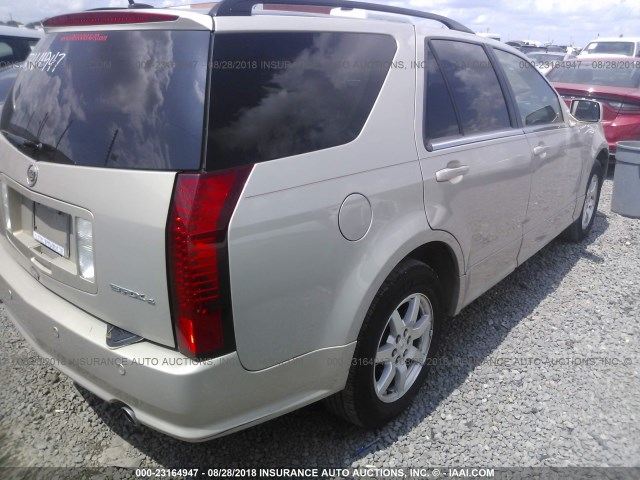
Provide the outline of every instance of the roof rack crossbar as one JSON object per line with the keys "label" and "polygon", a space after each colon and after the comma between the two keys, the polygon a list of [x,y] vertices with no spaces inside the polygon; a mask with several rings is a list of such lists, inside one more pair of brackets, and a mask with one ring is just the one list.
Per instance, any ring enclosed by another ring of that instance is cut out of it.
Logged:
{"label": "roof rack crossbar", "polygon": [[441,23],[450,29],[463,32],[474,34],[472,30],[456,21],[444,16],[418,10],[390,6],[388,5],[346,0],[222,0],[209,11],[210,15],[219,17],[226,16],[250,16],[254,5],[262,4],[275,5],[288,5],[315,6],[336,8],[357,9],[382,12],[402,15],[433,20]]}

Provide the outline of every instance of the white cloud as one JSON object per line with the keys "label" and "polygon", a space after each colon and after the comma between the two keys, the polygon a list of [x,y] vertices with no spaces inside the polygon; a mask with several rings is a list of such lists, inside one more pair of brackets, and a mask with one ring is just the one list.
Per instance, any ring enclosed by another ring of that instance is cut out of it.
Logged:
{"label": "white cloud", "polygon": [[[634,0],[460,0],[371,0],[398,6],[429,11],[451,17],[477,31],[489,31],[501,34],[504,40],[515,39],[532,39],[566,44],[572,41],[581,47],[597,36],[638,35],[637,20],[640,16],[640,1]],[[7,21],[10,13],[15,20],[27,22],[69,12],[104,6],[126,7],[128,0],[31,0],[27,2],[16,0],[0,0],[0,19]],[[141,3],[148,3],[158,7],[191,3],[199,0],[135,0]]]}

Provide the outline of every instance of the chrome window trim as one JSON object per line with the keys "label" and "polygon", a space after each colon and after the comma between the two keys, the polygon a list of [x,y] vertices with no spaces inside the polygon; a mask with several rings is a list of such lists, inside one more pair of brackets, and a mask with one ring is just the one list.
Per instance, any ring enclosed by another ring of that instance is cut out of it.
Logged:
{"label": "chrome window trim", "polygon": [[464,136],[447,139],[437,139],[434,141],[429,141],[427,144],[427,151],[432,152],[454,147],[470,144],[511,137],[524,134],[525,132],[519,128],[510,129],[488,132],[476,135]]}
{"label": "chrome window trim", "polygon": [[[530,126],[524,127],[523,130],[525,134],[536,133],[547,131],[556,130],[564,128],[568,128],[564,121],[564,113],[563,116],[563,123],[556,123],[540,125]],[[562,112],[562,107],[561,110]]]}

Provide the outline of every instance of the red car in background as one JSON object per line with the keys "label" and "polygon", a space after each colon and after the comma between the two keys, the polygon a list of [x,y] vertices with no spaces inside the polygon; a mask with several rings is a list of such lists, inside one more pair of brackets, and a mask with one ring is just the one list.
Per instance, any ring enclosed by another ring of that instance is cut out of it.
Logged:
{"label": "red car in background", "polygon": [[601,102],[603,113],[602,123],[611,154],[615,154],[616,142],[623,140],[640,140],[640,58],[624,57],[590,58],[578,58],[568,61],[561,62],[547,73],[547,78],[569,105],[571,100],[580,98],[593,99]]}

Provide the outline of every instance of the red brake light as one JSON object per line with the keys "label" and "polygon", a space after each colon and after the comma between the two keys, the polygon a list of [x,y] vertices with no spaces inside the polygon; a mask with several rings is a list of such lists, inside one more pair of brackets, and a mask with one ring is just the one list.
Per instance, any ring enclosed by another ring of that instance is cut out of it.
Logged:
{"label": "red brake light", "polygon": [[626,103],[622,103],[618,112],[619,114],[626,115],[639,115],[640,113],[640,105],[636,104]]}
{"label": "red brake light", "polygon": [[247,166],[213,173],[197,174],[178,174],[167,226],[169,269],[169,285],[172,302],[172,312],[179,351],[190,357],[200,359],[229,352],[235,348],[231,310],[230,288],[228,275],[227,232],[229,222],[252,166]]}
{"label": "red brake light", "polygon": [[144,23],[174,21],[180,17],[173,15],[141,12],[101,11],[94,11],[61,15],[47,19],[43,23],[44,27],[92,26],[97,25]]}

